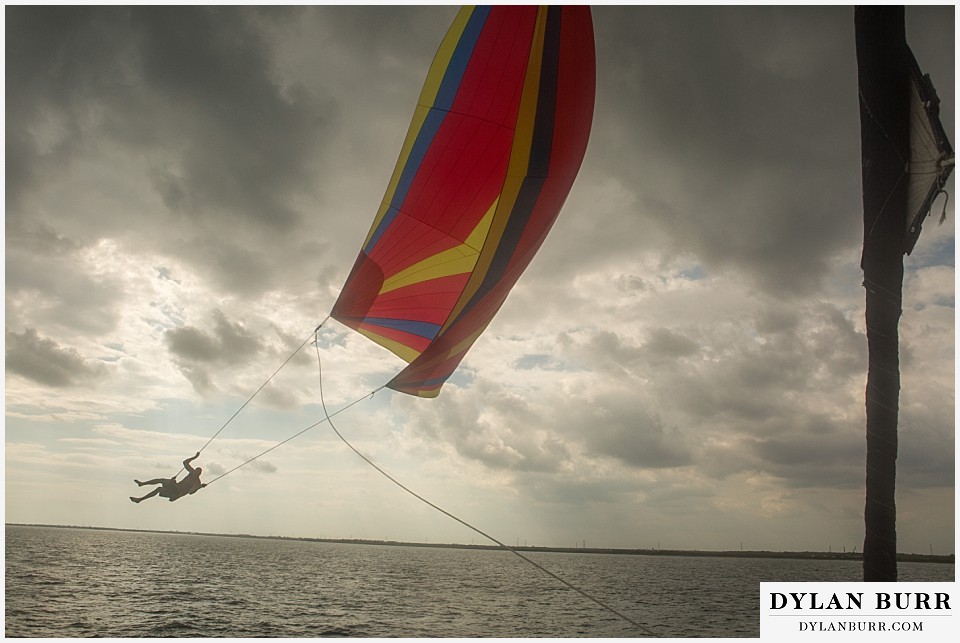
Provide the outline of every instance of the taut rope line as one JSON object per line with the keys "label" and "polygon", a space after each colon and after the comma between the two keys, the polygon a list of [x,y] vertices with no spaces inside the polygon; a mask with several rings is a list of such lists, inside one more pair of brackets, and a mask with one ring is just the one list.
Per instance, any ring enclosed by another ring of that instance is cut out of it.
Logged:
{"label": "taut rope line", "polygon": [[[330,318],[327,316],[266,380],[208,440],[200,450],[201,453],[239,414],[293,358],[311,339],[318,340],[318,332]],[[206,487],[242,467],[254,461],[308,431],[330,420],[330,418],[350,408],[383,388],[382,386],[343,407],[332,414],[327,414],[325,407],[324,410],[326,417],[305,428],[291,436],[207,482]]]}
{"label": "taut rope line", "polygon": [[331,418],[343,412],[362,401],[370,397],[383,388],[382,386],[354,401],[331,414],[276,444],[255,456],[236,466],[208,482],[207,486],[246,465],[258,459],[273,450],[289,442],[310,430],[330,421]]}
{"label": "taut rope line", "polygon": [[347,408],[341,409],[332,415],[327,412],[323,394],[323,379],[321,362],[318,343],[315,342],[318,364],[320,398],[325,418],[316,424],[326,421],[340,440],[358,456],[382,475],[397,486],[425,504],[468,528],[494,543],[502,549],[512,553],[531,565],[608,611],[626,621],[651,636],[656,637],[656,633],[565,580],[536,562],[471,524],[442,508],[410,489],[388,473],[356,448],[341,434],[332,421],[332,417]]}
{"label": "taut rope line", "polygon": [[332,418],[371,396],[386,386],[384,385],[332,413],[328,413],[323,393],[322,361],[320,357],[318,332],[329,319],[329,315],[287,358],[274,372],[215,433],[200,450],[202,452],[285,366],[313,337],[317,355],[320,396],[324,418],[307,427],[211,480],[205,486],[210,485],[233,472],[324,423],[328,423],[338,438],[359,457],[391,482],[420,501],[475,532],[494,543],[500,548],[511,553],[606,610],[653,637],[658,634],[562,578],[526,556],[483,531],[428,500],[401,483],[351,444],[334,425]]}
{"label": "taut rope line", "polygon": [[306,338],[266,380],[208,440],[198,452],[202,452],[239,414],[272,380],[293,358],[310,340],[312,336],[316,340],[317,332],[326,322],[329,318],[329,316],[323,320]]}

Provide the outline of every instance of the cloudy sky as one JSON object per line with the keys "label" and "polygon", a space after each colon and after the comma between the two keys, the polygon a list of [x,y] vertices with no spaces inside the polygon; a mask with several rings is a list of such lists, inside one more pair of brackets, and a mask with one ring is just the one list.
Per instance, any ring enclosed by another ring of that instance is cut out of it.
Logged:
{"label": "cloudy sky", "polygon": [[[861,549],[863,536],[865,336],[859,259],[862,240],[858,108],[851,6],[702,8],[603,6],[594,9],[598,86],[594,128],[582,171],[551,235],[498,316],[436,400],[420,400],[384,389],[336,417],[336,427],[362,451],[418,493],[509,544],[717,549]],[[379,205],[432,56],[455,12],[455,7],[85,8],[6,7],[5,510],[6,521],[238,533],[480,543],[482,538],[398,490],[352,453],[323,424],[176,504],[156,499],[135,506],[133,479],[171,475],[218,430],[329,313]],[[906,264],[898,496],[900,550],[943,553],[954,551],[954,218],[952,198],[942,227],[931,220]],[[316,350],[309,344],[204,451],[199,462],[211,480],[321,419]],[[331,320],[319,340],[327,405],[339,409],[383,385],[403,364],[393,355]],[[954,8],[908,7],[907,40],[939,91],[947,134],[954,141]]]}

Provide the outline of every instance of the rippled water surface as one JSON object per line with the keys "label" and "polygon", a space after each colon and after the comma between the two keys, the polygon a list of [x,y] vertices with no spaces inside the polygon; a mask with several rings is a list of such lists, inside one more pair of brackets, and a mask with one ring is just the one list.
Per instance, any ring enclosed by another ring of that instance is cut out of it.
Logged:
{"label": "rippled water surface", "polygon": [[[6,635],[10,637],[536,637],[637,637],[643,633],[508,552],[345,544],[196,535],[6,526]],[[586,554],[528,553],[542,566],[664,637],[758,637],[760,581],[858,581],[862,571],[858,562]],[[954,565],[900,564],[901,581],[953,581]]]}

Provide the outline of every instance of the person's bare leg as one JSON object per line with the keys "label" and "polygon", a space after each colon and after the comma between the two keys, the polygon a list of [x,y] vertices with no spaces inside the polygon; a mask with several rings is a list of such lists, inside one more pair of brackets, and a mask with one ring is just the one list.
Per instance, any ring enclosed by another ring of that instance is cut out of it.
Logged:
{"label": "person's bare leg", "polygon": [[131,496],[130,500],[136,503],[140,502],[156,495],[161,491],[162,487],[157,487],[149,493],[139,498]]}
{"label": "person's bare leg", "polygon": [[143,482],[135,479],[135,483],[139,486],[142,486],[154,484],[162,484],[168,481],[170,478],[158,478]]}

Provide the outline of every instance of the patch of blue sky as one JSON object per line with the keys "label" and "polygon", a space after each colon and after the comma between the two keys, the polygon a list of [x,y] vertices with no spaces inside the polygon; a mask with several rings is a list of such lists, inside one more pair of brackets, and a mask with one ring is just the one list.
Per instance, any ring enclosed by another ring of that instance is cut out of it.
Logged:
{"label": "patch of blue sky", "polygon": [[158,279],[163,280],[170,281],[179,285],[181,282],[173,277],[172,273],[169,269],[164,266],[155,267]]}
{"label": "patch of blue sky", "polygon": [[318,331],[317,342],[320,348],[325,349],[329,348],[333,346],[346,347],[347,343],[348,332],[343,330],[330,328],[325,326]]}
{"label": "patch of blue sky", "polygon": [[561,371],[570,370],[563,362],[549,355],[543,354],[526,354],[513,362],[512,367],[521,370],[534,370]]}
{"label": "patch of blue sky", "polygon": [[945,236],[946,237],[924,239],[922,235],[912,254],[905,259],[905,270],[909,271],[936,266],[942,266],[955,267],[955,235]]}
{"label": "patch of blue sky", "polygon": [[[458,388],[465,389],[470,387],[476,379],[476,372],[468,366],[460,365],[448,379],[447,383],[457,386]],[[443,393],[441,388],[441,390],[441,396]]]}
{"label": "patch of blue sky", "polygon": [[920,311],[925,310],[931,307],[936,307],[955,308],[955,296],[943,296],[936,298],[932,301],[914,304],[911,308],[915,311]]}
{"label": "patch of blue sky", "polygon": [[102,354],[96,357],[100,361],[110,363],[119,361],[127,355],[124,345],[121,343],[108,343],[103,345],[104,348],[111,352],[106,354]]}
{"label": "patch of blue sky", "polygon": [[702,265],[698,264],[694,266],[681,271],[680,270],[679,276],[685,280],[694,281],[702,280],[707,278],[707,272]]}
{"label": "patch of blue sky", "polygon": [[174,328],[179,328],[185,324],[185,319],[182,314],[182,311],[171,305],[158,302],[151,302],[150,308],[160,316],[156,315],[142,318],[146,323],[155,329],[162,331]]}

